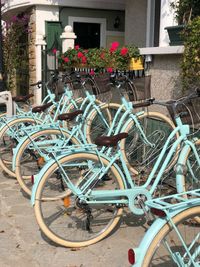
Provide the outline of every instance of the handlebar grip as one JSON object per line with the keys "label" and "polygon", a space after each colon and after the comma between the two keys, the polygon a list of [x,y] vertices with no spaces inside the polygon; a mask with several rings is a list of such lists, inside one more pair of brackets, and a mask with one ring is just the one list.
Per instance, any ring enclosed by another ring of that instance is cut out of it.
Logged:
{"label": "handlebar grip", "polygon": [[149,102],[140,102],[142,103],[133,104],[133,108],[138,108],[150,106],[152,104]]}
{"label": "handlebar grip", "polygon": [[146,100],[143,102],[139,103],[135,103],[132,105],[134,109],[135,108],[147,107],[151,105],[152,105],[155,99],[156,98],[152,98],[147,100]]}

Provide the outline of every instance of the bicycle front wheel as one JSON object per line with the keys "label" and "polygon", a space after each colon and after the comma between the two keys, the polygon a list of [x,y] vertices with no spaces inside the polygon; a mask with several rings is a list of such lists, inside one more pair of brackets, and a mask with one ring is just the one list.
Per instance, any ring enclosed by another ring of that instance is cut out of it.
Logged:
{"label": "bicycle front wheel", "polygon": [[30,127],[38,124],[42,124],[42,121],[37,119],[30,118],[26,117],[28,118],[19,118],[9,121],[5,126],[1,128],[0,135],[0,165],[4,171],[8,174],[13,177],[16,177],[15,174],[12,169],[12,163],[13,149],[17,146],[19,138],[25,136],[25,134],[22,130],[20,133],[21,128],[24,127],[28,126]]}
{"label": "bicycle front wheel", "polygon": [[[121,151],[127,165],[129,169],[133,174],[137,180],[139,178],[138,182],[140,185],[145,182],[155,163],[168,137],[175,127],[173,123],[169,118],[162,114],[157,112],[146,112],[138,117],[139,122],[147,139],[153,146],[145,143],[142,137],[133,120],[130,121],[123,131],[128,133],[128,138],[121,140],[120,145]],[[167,167],[165,173],[175,164],[177,157],[177,153],[175,153]],[[169,146],[174,143],[178,136],[178,133],[170,142]],[[168,151],[167,149],[166,154],[167,156]]]}
{"label": "bicycle front wheel", "polygon": [[70,191],[67,185],[66,180],[63,175],[63,169],[70,182],[72,183],[81,190],[89,180],[94,178],[88,189],[100,190],[104,190],[108,189],[112,190],[125,188],[118,170],[113,166],[111,166],[103,179],[98,180],[98,176],[102,171],[102,166],[106,167],[109,163],[106,159],[102,158],[101,159],[96,155],[88,153],[77,153],[77,154],[65,156],[61,159],[59,161],[62,166],[62,170],[58,168],[58,165],[55,161],[48,170],[47,170],[38,186],[35,198],[35,213],[37,221],[41,229],[49,239],[60,245],[68,247],[81,247],[93,244],[105,238],[115,227],[118,223],[122,214],[122,208],[106,203],[95,203],[91,204],[81,203],[77,195]]}
{"label": "bicycle front wheel", "polygon": [[107,134],[109,130],[111,125],[112,125],[113,119],[117,111],[121,105],[116,103],[111,103],[107,104],[103,104],[100,106],[99,107],[100,112],[96,112],[98,111],[95,109],[93,109],[87,118],[86,124],[85,128],[86,136],[88,143],[94,143],[95,140],[98,136],[105,135]]}
{"label": "bicycle front wheel", "polygon": [[57,151],[60,145],[60,151],[65,147],[74,144],[79,144],[79,141],[75,137],[71,137],[70,133],[69,133],[63,129],[62,132],[58,129],[45,129],[30,135],[21,145],[18,151],[16,156],[15,167],[15,172],[17,180],[21,188],[29,195],[31,195],[31,192],[34,181],[34,176],[38,173],[45,163],[45,155],[48,154],[48,149],[53,147],[53,146],[57,145]]}
{"label": "bicycle front wheel", "polygon": [[[181,193],[187,191],[194,190],[200,188],[200,166],[190,146],[188,149],[185,154],[183,158],[183,162],[181,162],[181,167],[185,168],[182,174],[182,179],[181,177],[182,182],[180,185],[179,193]],[[200,159],[200,140],[197,140],[195,143],[196,150]]]}
{"label": "bicycle front wheel", "polygon": [[[184,242],[193,258],[195,264],[191,263],[191,259],[183,245],[174,228],[170,223],[166,223],[160,230],[156,235],[152,241],[145,255],[142,267],[157,266],[167,267],[180,266],[199,266],[200,258],[200,225],[195,222],[195,217],[200,215],[200,207],[194,207],[188,209],[181,212],[177,215],[172,218],[173,221]],[[179,261],[179,265],[176,261],[178,257]]]}

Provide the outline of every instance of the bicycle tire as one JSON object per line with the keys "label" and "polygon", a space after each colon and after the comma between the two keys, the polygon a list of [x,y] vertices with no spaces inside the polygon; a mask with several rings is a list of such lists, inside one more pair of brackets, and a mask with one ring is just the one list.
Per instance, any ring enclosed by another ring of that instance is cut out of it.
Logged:
{"label": "bicycle tire", "polygon": [[[54,138],[58,136],[63,136],[63,135],[68,138],[67,139],[71,138],[70,141],[73,144],[79,144],[79,141],[75,138],[77,137],[71,137],[70,135],[70,134],[63,129],[62,128],[62,132],[58,129],[46,129],[39,131],[30,135],[29,136],[21,145],[17,153],[16,157],[16,161],[15,172],[16,178],[22,190],[28,194],[30,197],[31,195],[31,191],[33,183],[32,178],[38,173],[44,162],[40,164],[38,164],[39,159],[40,161],[40,156],[37,151],[33,151],[31,156],[29,145],[33,143],[31,142],[34,140],[42,137],[43,139],[48,140],[48,136],[49,134],[51,138]],[[29,158],[26,162],[22,159],[27,155],[25,154],[29,154],[31,158],[31,161]],[[43,151],[44,152],[45,148]]]}
{"label": "bicycle tire", "polygon": [[[78,200],[76,196],[73,196],[72,192],[68,189],[65,191],[65,195],[70,197],[69,206],[65,209],[63,202],[63,192],[60,192],[60,185],[56,177],[56,185],[53,184],[53,175],[57,170],[57,163],[53,163],[48,169],[39,183],[35,196],[35,204],[34,208],[37,221],[42,231],[49,239],[62,246],[69,247],[81,247],[93,244],[101,240],[110,234],[119,222],[123,211],[122,207],[113,206],[108,204],[105,206],[98,204],[87,206],[91,211],[92,221],[89,221],[89,225],[93,229],[89,231],[88,226],[88,221],[85,217],[87,212],[77,202]],[[79,161],[83,163],[83,159],[90,162],[92,161],[96,164],[100,162],[98,156],[91,153],[79,153],[66,156],[59,160],[59,161],[63,168],[68,164],[68,178],[70,172],[69,167],[70,165],[72,174],[71,182],[77,185],[77,181],[79,181],[80,177],[76,178],[75,175],[79,176],[77,169],[73,170],[72,162],[78,163],[79,167]],[[106,187],[116,186],[120,189],[124,189],[123,181],[116,167],[112,165],[110,168],[111,175],[109,176],[111,180],[103,182],[103,189]],[[108,162],[105,158],[101,158],[101,162],[103,162],[104,166],[107,166]],[[80,170],[81,181],[83,181],[81,172],[87,173],[85,169]],[[99,216],[95,222],[95,208],[97,211],[96,216]],[[54,195],[53,188],[59,188]],[[64,231],[61,225],[63,220],[64,222]],[[95,185],[101,188],[101,180],[99,185]],[[54,213],[53,204],[55,207],[55,215]],[[98,232],[98,227],[102,228]],[[89,174],[93,171],[89,170]],[[65,222],[69,219],[69,223]],[[59,219],[59,214],[62,215]],[[81,241],[82,235],[84,235],[82,240]],[[59,200],[59,193],[61,198]],[[73,202],[73,198],[74,198],[75,204]],[[52,200],[58,201],[56,203]],[[117,183],[114,185],[114,181]],[[58,226],[57,228],[56,222]]]}
{"label": "bicycle tire", "polygon": [[[98,120],[98,114],[95,108],[88,116],[86,123],[85,130],[86,136],[88,143],[94,143],[95,138],[101,135],[105,135],[108,133],[109,127],[103,122],[102,121],[100,117]],[[112,111],[113,112],[115,113],[121,106],[120,104],[116,103],[108,103],[110,104],[104,103],[106,104],[103,104],[99,107],[102,113],[103,113],[104,110],[109,111],[109,115],[107,112],[107,114],[104,118],[109,126],[111,125],[114,115],[112,115]]]}
{"label": "bicycle tire", "polygon": [[[41,124],[44,122],[40,121],[42,120],[25,117],[26,118],[20,118],[14,119],[8,122],[5,126],[1,128],[0,135],[0,165],[5,172],[12,177],[16,177],[14,172],[12,170],[12,150],[16,145],[16,140],[11,140],[11,146],[10,148],[8,143],[7,144],[4,142],[6,142],[5,138],[6,138],[6,132],[9,131],[9,127],[13,127],[16,126],[21,123],[26,123],[35,125],[36,124]],[[3,151],[3,150],[9,154],[5,155],[1,152]],[[10,142],[9,141],[9,134],[7,137],[8,137],[7,142]],[[6,158],[3,157],[6,156]]]}
{"label": "bicycle tire", "polygon": [[[145,254],[143,262],[141,266],[143,267],[156,266],[161,266],[166,267],[171,266],[169,267],[177,266],[168,255],[163,255],[165,253],[164,247],[161,252],[161,256],[158,256],[158,248],[159,250],[162,244],[162,241],[167,242],[171,249],[179,249],[180,256],[181,255],[186,252],[185,251],[182,245],[179,244],[180,240],[175,240],[176,236],[177,236],[172,227],[171,224],[170,224],[166,222],[159,231],[156,235],[151,242],[151,243]],[[182,231],[181,233],[183,238],[187,239],[187,244],[189,239],[192,236],[193,232],[196,238],[194,231],[197,230],[199,235],[199,227],[197,227],[195,223],[194,225],[194,229],[192,228],[193,224],[193,221],[195,217],[200,215],[200,206],[196,207],[189,208],[181,212],[173,217],[172,218],[173,221],[179,230],[180,231],[182,227]],[[185,227],[187,227],[186,233],[182,234],[184,226]],[[170,241],[168,241],[167,237],[168,235],[169,240]],[[188,266],[189,265],[184,265],[184,266]],[[197,241],[199,242],[199,238]],[[156,257],[155,259],[152,257]],[[198,260],[200,260],[199,257]]]}
{"label": "bicycle tire", "polygon": [[[153,150],[156,148],[148,148],[139,136],[139,131],[135,128],[135,124],[132,119],[128,124],[123,130],[123,132],[127,132],[129,135],[129,137],[120,141],[120,148],[124,159],[131,173],[136,177],[142,174],[145,182],[161,150],[167,139],[168,131],[170,134],[175,127],[174,123],[166,116],[158,112],[145,112],[137,118],[140,121],[148,140],[155,144],[157,150]],[[174,165],[177,159],[178,153],[178,148],[172,159],[168,165],[165,171],[166,172]],[[177,139],[179,136],[178,132],[174,138]],[[143,149],[145,149],[145,153],[144,153]],[[142,121],[144,118],[144,122]],[[143,156],[145,155],[145,159]]]}
{"label": "bicycle tire", "polygon": [[[179,193],[197,189],[200,185],[199,181],[200,173],[200,167],[197,162],[196,159],[196,157],[195,159],[192,151],[190,146],[188,149],[185,154],[185,156],[181,165],[186,166],[187,166],[187,161],[190,161],[192,169],[193,172],[196,178],[199,178],[197,179],[192,179],[192,174],[191,176],[189,168],[186,167],[185,171],[183,171],[182,178],[182,188]],[[195,143],[199,156],[200,156],[200,139],[198,139]]]}

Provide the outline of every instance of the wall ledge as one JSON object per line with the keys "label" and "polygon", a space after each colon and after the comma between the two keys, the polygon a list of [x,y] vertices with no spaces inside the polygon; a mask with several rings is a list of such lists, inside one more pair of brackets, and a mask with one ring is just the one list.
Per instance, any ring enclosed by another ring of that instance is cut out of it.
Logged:
{"label": "wall ledge", "polygon": [[140,50],[141,55],[157,55],[174,54],[182,54],[184,51],[184,46],[170,46],[166,47],[151,47],[139,48]]}

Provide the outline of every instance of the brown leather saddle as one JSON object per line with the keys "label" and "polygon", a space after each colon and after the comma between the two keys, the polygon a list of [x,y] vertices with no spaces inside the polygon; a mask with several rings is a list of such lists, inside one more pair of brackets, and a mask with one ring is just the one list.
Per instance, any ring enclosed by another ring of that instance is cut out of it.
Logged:
{"label": "brown leather saddle", "polygon": [[81,110],[76,110],[76,111],[69,113],[65,113],[58,115],[57,119],[61,121],[71,121],[75,119],[78,115],[83,114],[83,111]]}
{"label": "brown leather saddle", "polygon": [[128,137],[128,133],[127,133],[123,132],[125,133],[120,133],[116,135],[110,136],[101,136],[96,138],[95,143],[96,145],[101,146],[112,147],[117,146],[117,143],[121,140]]}
{"label": "brown leather saddle", "polygon": [[43,112],[53,104],[54,103],[50,102],[48,103],[43,105],[37,106],[33,108],[32,107],[32,112],[35,113],[39,112],[37,113]]}

